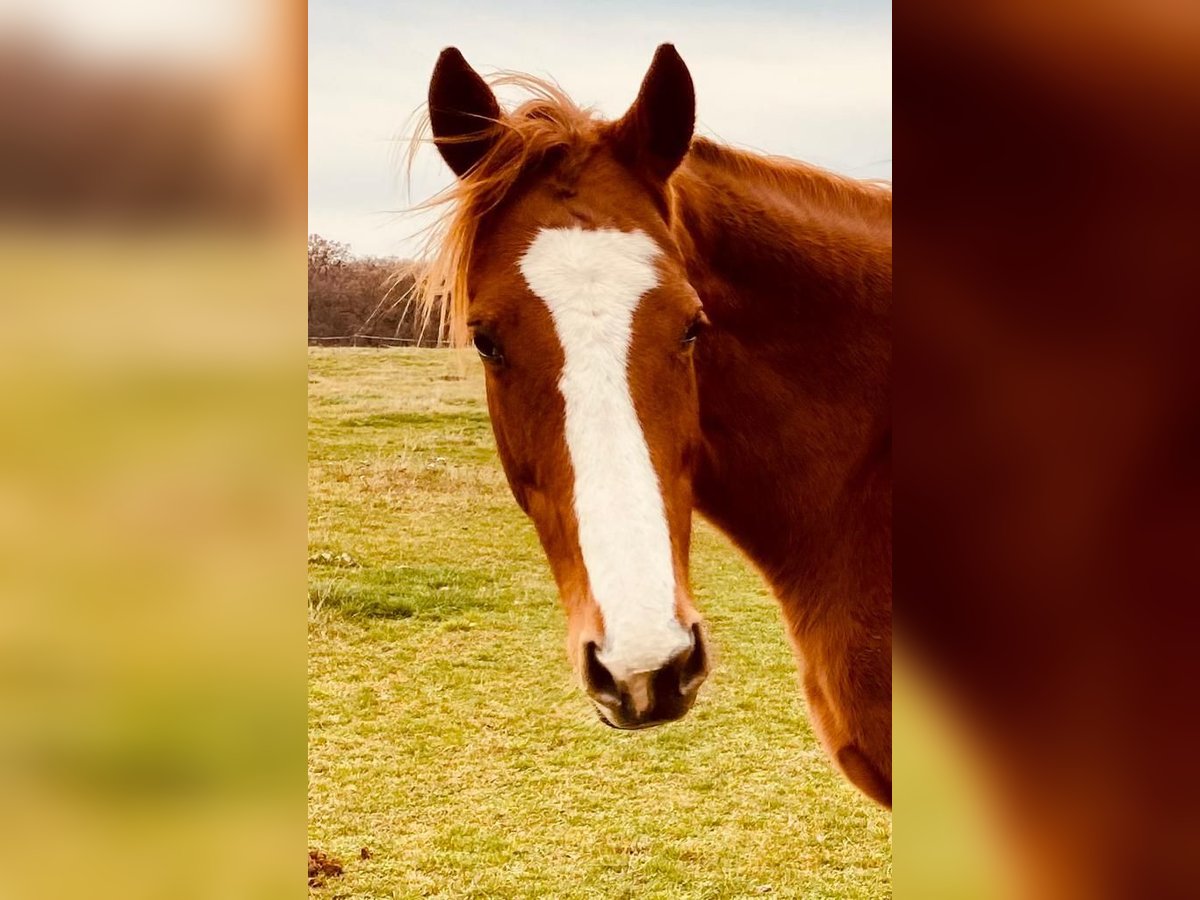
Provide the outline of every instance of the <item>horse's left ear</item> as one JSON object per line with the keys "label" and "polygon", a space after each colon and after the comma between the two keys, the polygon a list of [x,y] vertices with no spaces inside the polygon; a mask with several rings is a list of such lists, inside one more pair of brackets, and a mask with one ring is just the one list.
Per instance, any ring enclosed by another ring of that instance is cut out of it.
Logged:
{"label": "horse's left ear", "polygon": [[625,115],[613,125],[613,141],[618,157],[628,164],[664,182],[680,163],[689,149],[695,126],[695,96],[693,83],[686,65],[672,44],[662,44],[658,48],[635,101]]}

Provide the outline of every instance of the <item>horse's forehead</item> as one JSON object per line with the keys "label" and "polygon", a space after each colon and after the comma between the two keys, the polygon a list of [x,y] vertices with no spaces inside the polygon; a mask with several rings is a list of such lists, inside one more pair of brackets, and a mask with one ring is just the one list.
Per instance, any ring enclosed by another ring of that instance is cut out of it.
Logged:
{"label": "horse's forehead", "polygon": [[641,183],[623,166],[605,152],[595,152],[574,166],[560,166],[526,182],[507,199],[492,220],[486,247],[489,256],[518,256],[541,230],[578,227],[590,230],[613,229],[624,231],[653,229],[657,210]]}

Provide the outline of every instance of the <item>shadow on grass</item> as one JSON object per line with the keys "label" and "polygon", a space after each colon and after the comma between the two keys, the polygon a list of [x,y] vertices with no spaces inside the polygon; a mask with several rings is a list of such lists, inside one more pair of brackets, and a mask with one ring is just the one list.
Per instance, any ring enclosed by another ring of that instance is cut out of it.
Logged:
{"label": "shadow on grass", "polygon": [[312,573],[309,585],[309,605],[316,610],[340,613],[349,618],[403,618],[418,617],[437,620],[463,613],[470,610],[493,609],[498,606],[500,588],[492,577],[474,570],[432,566],[428,567],[401,566],[381,569],[364,569],[334,574]]}

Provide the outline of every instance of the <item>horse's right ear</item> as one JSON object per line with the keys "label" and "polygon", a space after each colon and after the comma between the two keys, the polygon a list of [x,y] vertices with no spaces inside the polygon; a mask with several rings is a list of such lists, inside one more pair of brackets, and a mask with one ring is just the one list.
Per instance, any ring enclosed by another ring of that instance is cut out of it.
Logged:
{"label": "horse's right ear", "polygon": [[488,152],[494,139],[493,125],[500,117],[500,109],[494,94],[482,77],[468,64],[457,48],[449,47],[441,51],[430,82],[428,102],[431,124],[436,146],[449,167],[461,178]]}

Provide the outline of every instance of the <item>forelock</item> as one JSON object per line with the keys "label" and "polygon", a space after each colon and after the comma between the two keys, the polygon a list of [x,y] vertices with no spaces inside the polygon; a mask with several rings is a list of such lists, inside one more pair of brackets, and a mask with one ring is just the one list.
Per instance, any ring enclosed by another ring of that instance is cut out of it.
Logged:
{"label": "forelock", "polygon": [[[466,343],[469,295],[467,277],[476,240],[483,221],[513,195],[514,190],[536,172],[555,167],[558,178],[569,180],[571,171],[577,172],[598,141],[603,123],[594,110],[577,106],[556,83],[520,73],[501,72],[487,79],[493,88],[517,88],[531,97],[484,128],[492,145],[472,170],[416,209],[442,210],[427,232],[421,256],[424,266],[412,292],[427,322],[437,314],[439,331],[459,347]],[[408,147],[408,165],[410,174],[417,150],[428,142],[429,120],[425,112]]]}

